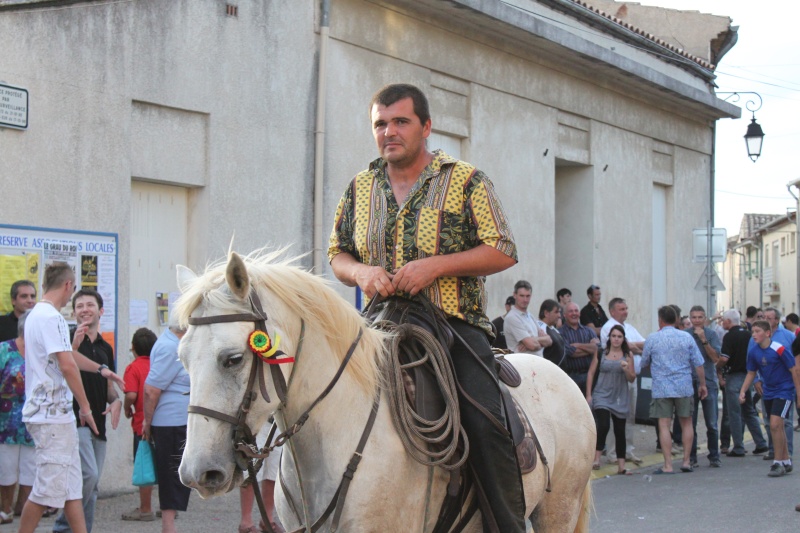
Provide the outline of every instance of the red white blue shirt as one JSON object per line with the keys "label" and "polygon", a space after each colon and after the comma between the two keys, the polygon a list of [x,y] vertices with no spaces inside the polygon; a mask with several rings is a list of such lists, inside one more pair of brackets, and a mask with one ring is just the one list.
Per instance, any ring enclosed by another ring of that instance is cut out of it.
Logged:
{"label": "red white blue shirt", "polygon": [[747,370],[753,372],[759,372],[762,378],[763,396],[764,400],[783,399],[792,401],[796,394],[791,369],[797,363],[790,349],[778,342],[773,341],[766,349],[757,344],[748,349],[747,362]]}

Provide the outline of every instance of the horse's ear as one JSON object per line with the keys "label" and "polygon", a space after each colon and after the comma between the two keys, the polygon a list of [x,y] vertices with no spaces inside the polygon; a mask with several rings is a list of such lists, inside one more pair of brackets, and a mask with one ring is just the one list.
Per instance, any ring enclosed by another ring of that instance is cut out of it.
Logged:
{"label": "horse's ear", "polygon": [[181,293],[185,293],[191,283],[199,277],[189,268],[185,266],[179,264],[176,268],[177,268],[177,281],[178,287]]}
{"label": "horse's ear", "polygon": [[226,270],[226,279],[229,287],[234,295],[243,300],[249,296],[250,290],[250,285],[249,278],[244,261],[236,252],[230,252],[229,261]]}

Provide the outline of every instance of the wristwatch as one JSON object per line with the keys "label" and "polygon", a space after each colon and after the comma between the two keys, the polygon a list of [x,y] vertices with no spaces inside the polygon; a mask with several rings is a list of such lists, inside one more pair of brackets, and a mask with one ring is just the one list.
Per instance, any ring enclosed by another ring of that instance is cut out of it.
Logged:
{"label": "wristwatch", "polygon": [[703,341],[702,344],[705,345],[703,346],[708,345],[708,341]]}
{"label": "wristwatch", "polygon": [[104,369],[108,369],[109,368],[107,365],[103,364],[101,364],[98,369],[97,372],[99,374],[101,374]]}

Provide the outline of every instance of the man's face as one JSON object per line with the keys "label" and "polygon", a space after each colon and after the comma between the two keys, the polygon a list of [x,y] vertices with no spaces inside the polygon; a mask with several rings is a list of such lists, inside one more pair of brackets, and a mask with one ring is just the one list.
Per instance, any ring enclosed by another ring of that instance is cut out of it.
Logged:
{"label": "man's face", "polygon": [[558,321],[560,317],[560,310],[556,305],[552,310],[544,312],[544,317],[542,321],[549,326],[554,326]]}
{"label": "man's face", "polygon": [[522,311],[527,311],[531,298],[531,291],[527,289],[521,288],[515,291],[515,307]]}
{"label": "man's face", "polygon": [[762,344],[764,341],[770,337],[769,332],[764,330],[760,327],[754,326],[752,329],[752,337],[754,341],[758,344]]}
{"label": "man's face", "polygon": [[589,296],[589,300],[594,304],[599,304],[601,297],[601,290],[598,288],[593,290],[591,294]]}
{"label": "man's face", "polygon": [[23,285],[18,288],[17,297],[11,301],[15,315],[19,316],[29,309],[33,308],[36,302],[36,292],[35,288],[27,285]]}
{"label": "man's face", "polygon": [[754,319],[755,321],[760,320],[765,320],[765,315],[763,311],[759,310],[756,314]]}
{"label": "man's face", "polygon": [[578,305],[574,303],[571,303],[566,306],[565,311],[565,319],[567,323],[571,327],[575,328],[578,326],[580,317],[580,311]]}
{"label": "man's face", "polygon": [[779,320],[776,316],[775,312],[770,310],[764,311],[764,319],[770,324],[772,332],[778,328]]}
{"label": "man's face", "polygon": [[624,323],[628,316],[628,307],[626,303],[622,302],[623,303],[617,303],[611,310],[610,308],[610,313],[615,320],[621,323]]}
{"label": "man's face", "polygon": [[689,317],[693,328],[700,328],[704,327],[705,323],[705,313],[698,311],[691,311]]}
{"label": "man's face", "polygon": [[75,316],[79,324],[89,324],[95,327],[99,322],[99,320],[103,313],[102,309],[98,307],[97,301],[93,296],[85,295],[78,297],[75,303]]}
{"label": "man's face", "polygon": [[729,330],[733,327],[733,323],[730,319],[726,318],[722,317],[722,323],[721,323],[724,330]]}
{"label": "man's face", "polygon": [[381,157],[393,166],[406,167],[415,163],[426,148],[425,139],[429,136],[431,128],[430,120],[423,124],[415,113],[412,99],[408,97],[400,100],[389,106],[385,106],[378,104],[373,105],[371,114],[373,134]]}
{"label": "man's face", "polygon": [[559,302],[562,307],[564,307],[572,301],[571,298],[571,294],[566,294],[559,297]]}

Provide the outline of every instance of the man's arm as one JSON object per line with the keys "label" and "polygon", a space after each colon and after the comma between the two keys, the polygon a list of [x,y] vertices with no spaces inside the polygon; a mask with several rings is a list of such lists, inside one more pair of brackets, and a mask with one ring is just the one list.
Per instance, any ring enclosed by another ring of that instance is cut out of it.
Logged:
{"label": "man's arm", "polygon": [[450,254],[432,256],[412,261],[402,266],[394,275],[391,281],[395,289],[415,295],[433,283],[437,278],[446,277],[487,276],[507,269],[516,264],[516,259],[486,244],[480,244],[474,248],[461,252]]}
{"label": "man's arm", "polygon": [[136,401],[138,397],[138,393],[134,392],[126,392],[124,399],[124,411],[126,418],[132,418],[134,412],[134,408]]}
{"label": "man's arm", "polygon": [[569,356],[576,358],[594,355],[596,352],[598,347],[598,343],[574,343],[570,345],[575,349]]}
{"label": "man's arm", "polygon": [[80,370],[76,363],[74,356],[74,352],[57,352],[56,355],[60,370],[75,399],[78,403],[79,407],[79,416],[81,425],[87,425],[96,435],[99,434],[92,414],[91,407],[86,396],[80,375]]}
{"label": "man's arm", "polygon": [[121,408],[121,403],[116,390],[111,380],[107,380],[107,396],[108,406],[103,413],[104,415],[111,414],[111,419],[112,429],[116,430],[119,423]]}
{"label": "man's arm", "polygon": [[718,339],[716,335],[713,331],[710,331],[711,335],[710,338],[705,333],[705,328],[699,328],[694,331],[695,335],[699,338],[705,355],[716,365],[719,360],[718,347],[713,346],[718,343]]}
{"label": "man's arm", "polygon": [[632,353],[636,355],[641,355],[643,352],[644,342],[642,341],[638,341],[640,342],[628,342],[628,345]]}
{"label": "man's arm", "polygon": [[145,383],[144,388],[144,398],[143,403],[144,417],[142,433],[142,440],[149,441],[150,439],[150,428],[154,412],[163,390]]}
{"label": "man's arm", "polygon": [[540,343],[537,337],[530,336],[522,339],[518,344],[522,346],[526,349],[531,351],[535,351],[539,350],[543,347]]}
{"label": "man's arm", "polygon": [[353,287],[358,285],[367,297],[371,298],[377,293],[385,297],[395,294],[395,288],[392,284],[393,274],[386,272],[381,266],[372,266],[361,263],[355,257],[348,253],[338,253],[331,261],[331,266],[335,276],[344,284]]}
{"label": "man's arm", "polygon": [[[72,352],[74,362],[79,370],[96,374],[101,365],[84,356],[84,355],[74,349]],[[103,377],[109,380],[109,385],[112,380],[117,383],[120,387],[124,387],[124,383],[123,379],[111,370],[106,368],[99,374]]]}
{"label": "man's arm", "polygon": [[705,374],[703,365],[696,367],[698,379],[698,395],[701,400],[705,399],[708,394],[707,387],[705,383]]}

